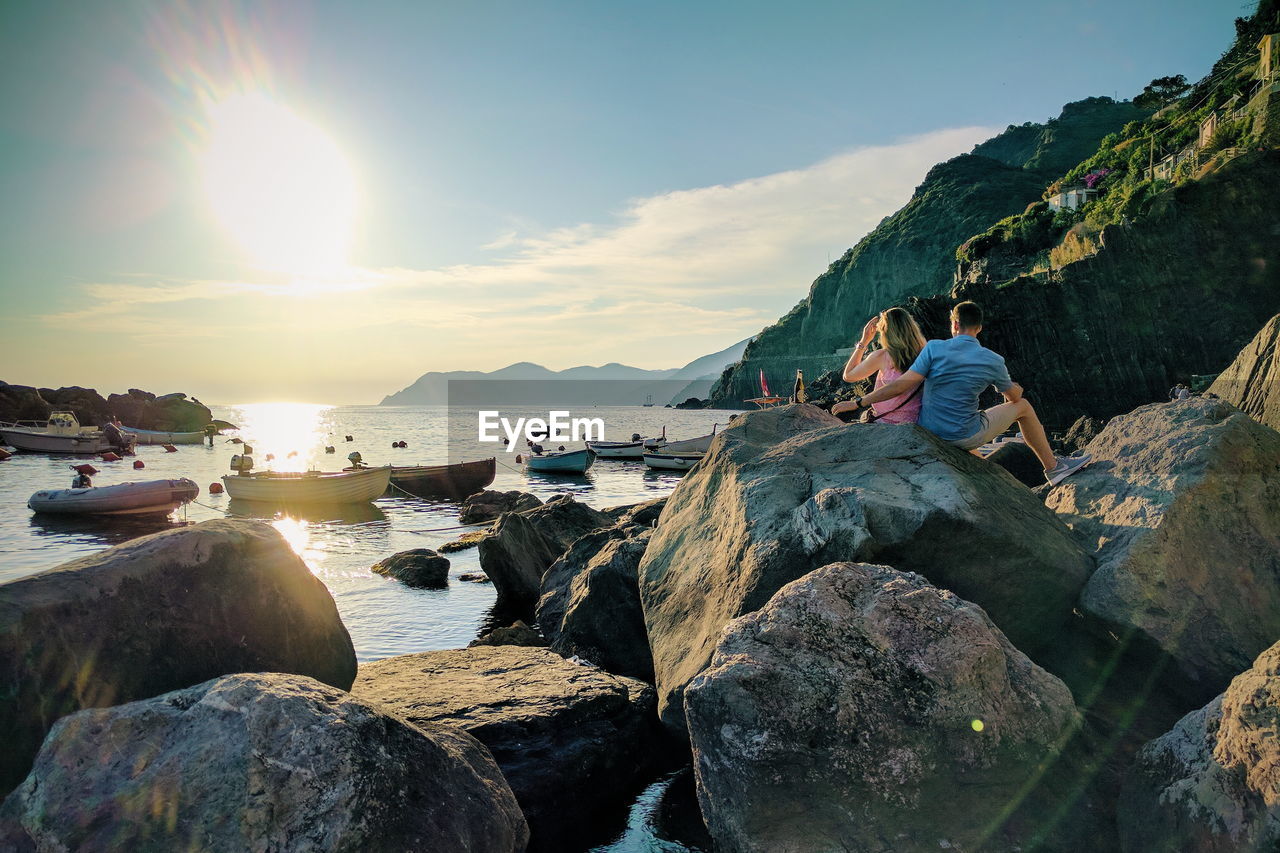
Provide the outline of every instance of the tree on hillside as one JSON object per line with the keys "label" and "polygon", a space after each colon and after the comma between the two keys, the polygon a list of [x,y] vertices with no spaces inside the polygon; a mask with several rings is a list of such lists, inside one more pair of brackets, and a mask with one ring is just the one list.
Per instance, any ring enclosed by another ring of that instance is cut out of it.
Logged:
{"label": "tree on hillside", "polygon": [[1136,106],[1152,109],[1158,109],[1186,93],[1191,87],[1184,75],[1178,75],[1156,78],[1149,83],[1138,96],[1134,97],[1133,102]]}

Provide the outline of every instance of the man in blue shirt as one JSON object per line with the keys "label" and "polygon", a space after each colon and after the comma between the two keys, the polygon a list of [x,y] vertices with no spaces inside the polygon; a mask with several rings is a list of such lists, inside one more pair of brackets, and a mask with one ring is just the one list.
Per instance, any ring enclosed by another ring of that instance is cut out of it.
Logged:
{"label": "man in blue shirt", "polygon": [[[1042,463],[1048,483],[1056,484],[1089,462],[1089,456],[1059,458],[1053,454],[1043,427],[1019,384],[1012,381],[1001,356],[983,347],[976,339],[984,324],[981,308],[973,302],[962,302],[955,306],[951,315],[952,339],[929,341],[909,369],[898,379],[854,401],[859,408],[912,391],[923,382],[924,388],[919,424],[943,439],[964,450],[973,450],[991,441],[1017,423],[1025,441]],[[984,411],[979,410],[978,397],[990,384],[1003,394],[1006,402]]]}

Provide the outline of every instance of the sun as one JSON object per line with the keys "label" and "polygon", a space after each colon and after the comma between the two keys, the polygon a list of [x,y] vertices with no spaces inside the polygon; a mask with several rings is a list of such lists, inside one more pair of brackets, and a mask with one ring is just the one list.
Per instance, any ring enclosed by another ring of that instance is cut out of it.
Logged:
{"label": "sun", "polygon": [[357,210],[357,181],[347,158],[329,135],[292,110],[262,93],[234,95],[208,107],[209,135],[201,159],[204,190],[217,221],[258,264],[292,274],[329,273],[342,268],[348,261]]}

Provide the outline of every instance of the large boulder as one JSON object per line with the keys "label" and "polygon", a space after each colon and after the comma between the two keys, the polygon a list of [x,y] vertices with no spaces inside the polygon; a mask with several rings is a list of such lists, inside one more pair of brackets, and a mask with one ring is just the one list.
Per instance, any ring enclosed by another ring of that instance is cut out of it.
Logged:
{"label": "large boulder", "polygon": [[1217,378],[1207,391],[1229,402],[1267,426],[1280,431],[1280,314],[1272,318],[1226,369]]}
{"label": "large boulder", "polygon": [[6,749],[0,752],[0,790],[8,791],[26,775],[43,738],[57,719],[78,709],[118,704],[197,684],[222,674],[268,671],[303,674],[343,689],[350,687],[357,671],[354,649],[329,591],[270,525],[254,520],[215,520],[142,538],[0,586],[0,730],[5,731]]}
{"label": "large boulder", "polygon": [[1043,465],[1030,447],[1023,441],[1011,440],[1001,442],[997,448],[985,457],[988,462],[998,465],[1007,471],[1018,481],[1031,488],[1041,487],[1046,485]]}
{"label": "large boulder", "polygon": [[49,403],[52,410],[71,410],[82,425],[104,425],[107,421],[108,406],[105,399],[94,389],[88,389],[77,386],[55,389],[40,388],[40,396]]}
{"label": "large boulder", "polygon": [[542,505],[542,501],[535,495],[517,490],[505,491],[485,490],[465,498],[461,504],[459,520],[461,524],[472,524],[495,520],[504,513],[525,511]]}
{"label": "large boulder", "polygon": [[363,665],[352,692],[416,724],[445,724],[463,729],[482,741],[492,752],[518,799],[531,828],[531,849],[555,851],[581,847],[598,829],[595,818],[619,818],[631,795],[649,779],[660,740],[653,689],[640,681],[613,676],[595,667],[570,662],[550,650],[510,646],[488,646],[399,656]]}
{"label": "large boulder", "polygon": [[1191,693],[1208,697],[1220,691],[1280,635],[1280,435],[1221,401],[1194,399],[1146,406],[1112,420],[1088,447],[1094,462],[1049,491],[1045,502],[1071,527],[1081,543],[1094,550],[1098,566],[1080,598],[1083,610],[1122,637],[1136,637],[1138,647],[1153,645],[1176,660]]}
{"label": "large boulder", "polygon": [[1060,450],[1068,454],[1084,450],[1087,446],[1103,429],[1103,423],[1099,420],[1083,414],[1075,421],[1062,438]]}
{"label": "large boulder", "polygon": [[112,708],[87,710],[64,718],[54,726],[25,782],[6,800],[0,814],[14,846],[43,850],[174,850],[379,851],[432,850],[514,852],[523,850],[529,833],[513,794],[487,750],[472,737],[451,727],[409,724],[358,698],[305,677],[266,673],[227,676],[165,695]]}
{"label": "large boulder", "polygon": [[1126,778],[1118,810],[1120,834],[1124,849],[1136,853],[1238,853],[1280,850],[1280,643],[1267,649],[1250,669],[1235,678],[1225,692],[1206,706],[1185,716],[1171,731],[1144,746]]}
{"label": "large boulder", "polygon": [[1047,789],[1046,771],[1080,722],[1068,687],[1019,653],[979,607],[928,584],[923,577],[884,566],[842,563],[818,569],[782,588],[763,608],[729,623],[709,667],[689,684],[685,697],[700,802],[711,834],[725,851],[831,851],[1013,850],[1043,829],[1060,803]]}
{"label": "large boulder", "polygon": [[664,496],[639,503],[607,508],[602,511],[611,518],[615,524],[635,524],[647,527],[652,527],[656,525],[668,498]]}
{"label": "large boulder", "polygon": [[112,415],[120,419],[123,424],[141,429],[176,431],[199,431],[212,421],[210,409],[195,400],[187,400],[182,393],[169,394],[159,397],[152,393],[130,388],[126,394],[110,394],[107,398],[107,406]]}
{"label": "large boulder", "polygon": [[706,666],[725,623],[759,608],[782,586],[825,564],[842,560],[883,562],[925,575],[932,582],[982,606],[1016,646],[1030,652],[1049,643],[1071,611],[1093,564],[1062,523],[1028,490],[999,467],[952,447],[916,425],[844,424],[814,407],[800,404],[744,414],[719,435],[701,464],[688,473],[672,494],[639,567],[639,581],[663,719],[672,727],[681,728],[681,691]]}
{"label": "large boulder", "polygon": [[427,548],[418,548],[396,553],[378,562],[370,569],[373,573],[396,579],[410,587],[419,588],[442,588],[448,586],[448,574],[450,563],[448,559]]}
{"label": "large boulder", "polygon": [[501,516],[491,535],[481,540],[478,546],[481,568],[493,581],[498,597],[498,607],[508,610],[531,611],[539,598],[542,575],[577,538],[591,531],[613,525],[611,519],[603,513],[575,500],[569,495],[560,495],[540,506],[521,512],[509,512]]}
{"label": "large boulder", "polygon": [[0,381],[0,421],[46,420],[53,408],[43,399],[37,389],[31,386],[13,385]]}
{"label": "large boulder", "polygon": [[637,576],[639,562],[648,544],[652,529],[637,525],[623,525],[585,535],[572,544],[567,552],[548,569],[542,580],[542,594],[537,607],[538,622],[552,649],[566,656],[576,655],[610,672],[653,682],[653,664],[641,606]]}

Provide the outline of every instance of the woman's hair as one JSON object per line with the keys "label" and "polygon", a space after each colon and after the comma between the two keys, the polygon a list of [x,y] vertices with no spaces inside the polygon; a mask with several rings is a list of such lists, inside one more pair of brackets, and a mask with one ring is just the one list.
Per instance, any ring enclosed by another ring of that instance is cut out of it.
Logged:
{"label": "woman's hair", "polygon": [[879,329],[882,343],[895,367],[900,371],[907,371],[926,344],[926,340],[919,326],[907,311],[899,307],[894,307],[883,312],[880,316]]}

